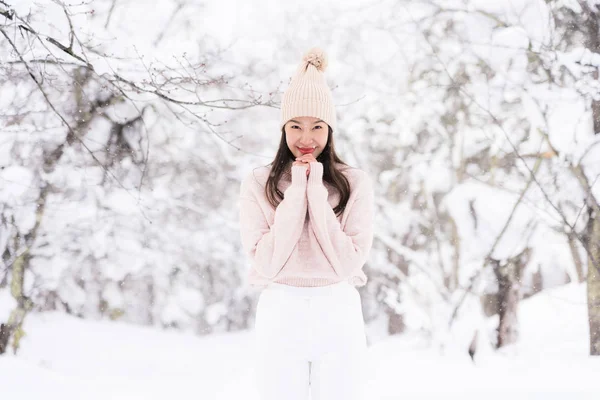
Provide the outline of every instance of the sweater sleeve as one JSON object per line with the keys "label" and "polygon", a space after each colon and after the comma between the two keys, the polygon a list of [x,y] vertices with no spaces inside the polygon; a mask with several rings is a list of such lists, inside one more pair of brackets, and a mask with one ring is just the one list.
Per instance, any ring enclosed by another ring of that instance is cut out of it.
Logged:
{"label": "sweater sleeve", "polygon": [[311,162],[307,186],[307,192],[308,206],[311,224],[316,237],[330,263],[338,276],[342,279],[346,279],[353,275],[355,271],[361,269],[365,264],[373,242],[373,234],[374,196],[371,180],[365,173],[353,189],[358,191],[354,202],[348,203],[347,207],[351,207],[343,230],[328,200],[328,193],[322,181],[323,165],[318,162]]}
{"label": "sweater sleeve", "polygon": [[268,279],[272,279],[276,277],[287,261],[301,235],[307,212],[306,186],[307,186],[306,166],[292,166],[291,170],[292,180],[291,184],[283,193],[284,197],[275,210],[273,226],[269,227],[255,194],[252,189],[252,174],[242,182],[240,189],[240,208],[239,212],[241,241],[245,252],[249,256],[256,271]]}

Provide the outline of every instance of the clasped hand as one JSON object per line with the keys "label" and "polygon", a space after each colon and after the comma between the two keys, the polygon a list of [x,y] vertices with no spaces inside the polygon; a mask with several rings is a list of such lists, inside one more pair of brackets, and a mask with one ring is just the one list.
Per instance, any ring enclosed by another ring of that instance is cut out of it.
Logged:
{"label": "clasped hand", "polygon": [[308,168],[306,172],[307,176],[310,174],[310,162],[317,162],[316,157],[315,159],[314,155],[309,153],[310,154],[305,154],[299,157],[296,157],[296,161],[293,162],[293,165],[302,165],[306,164]]}

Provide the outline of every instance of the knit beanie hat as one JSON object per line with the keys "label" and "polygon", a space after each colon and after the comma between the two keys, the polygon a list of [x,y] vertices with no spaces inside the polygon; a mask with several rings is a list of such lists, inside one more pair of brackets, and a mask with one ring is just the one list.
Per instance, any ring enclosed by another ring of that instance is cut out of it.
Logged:
{"label": "knit beanie hat", "polygon": [[326,122],[335,132],[336,126],[336,114],[330,89],[327,84],[323,73],[327,67],[328,63],[327,55],[320,47],[313,47],[304,54],[303,59],[291,81],[289,87],[283,94],[281,106],[281,121],[280,130],[292,118],[306,116],[318,118]]}

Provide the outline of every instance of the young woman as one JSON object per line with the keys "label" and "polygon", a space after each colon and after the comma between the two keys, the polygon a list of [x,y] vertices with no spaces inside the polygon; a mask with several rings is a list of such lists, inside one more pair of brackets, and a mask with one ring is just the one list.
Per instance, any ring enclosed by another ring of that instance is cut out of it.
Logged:
{"label": "young woman", "polygon": [[360,295],[355,286],[363,286],[367,280],[362,268],[366,261],[373,241],[373,221],[374,203],[372,181],[364,171],[347,166],[335,153],[333,137],[336,127],[336,116],[331,93],[323,75],[328,60],[321,49],[313,48],[306,53],[282,100],[281,111],[281,140],[275,159],[271,164],[255,169],[243,179],[240,189],[240,226],[242,245],[252,264],[248,278],[249,284],[262,289],[257,306],[255,324],[258,387],[261,400],[307,400],[309,392],[312,400],[363,400],[365,393],[366,341]]}

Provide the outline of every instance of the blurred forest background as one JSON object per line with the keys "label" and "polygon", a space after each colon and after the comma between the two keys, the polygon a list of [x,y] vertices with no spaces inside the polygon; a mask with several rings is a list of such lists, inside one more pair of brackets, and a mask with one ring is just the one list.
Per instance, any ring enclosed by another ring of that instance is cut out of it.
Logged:
{"label": "blurred forest background", "polygon": [[434,346],[457,340],[473,352],[479,342],[498,348],[517,342],[519,335],[518,302],[539,292],[572,282],[587,283],[590,354],[600,354],[600,89],[600,0],[412,0],[353,0],[342,3],[311,1],[286,5],[276,1],[126,0],[0,0],[0,353],[17,351],[28,315],[56,310],[86,319],[116,320],[203,335],[252,328],[257,292],[244,282],[250,266],[239,241],[238,200],[240,180],[251,168],[271,162],[279,140],[279,100],[304,51],[318,45],[328,53],[330,63],[325,76],[332,89],[338,115],[337,148],[344,161],[369,173],[374,178],[377,210],[375,240],[365,271],[370,281],[361,290],[366,324],[373,327],[371,339],[394,334],[414,334]]}

